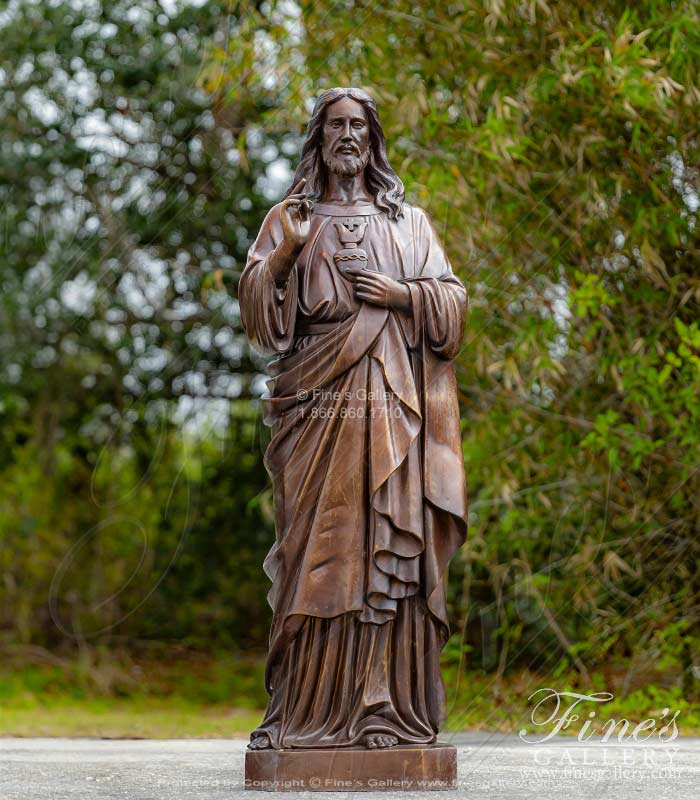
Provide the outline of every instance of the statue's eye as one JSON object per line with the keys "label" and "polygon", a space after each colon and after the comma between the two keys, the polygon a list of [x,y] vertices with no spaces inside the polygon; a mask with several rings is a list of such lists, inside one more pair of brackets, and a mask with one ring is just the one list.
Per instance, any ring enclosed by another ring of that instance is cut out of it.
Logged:
{"label": "statue's eye", "polygon": [[359,120],[358,120],[354,122],[353,123],[353,127],[356,129],[360,129],[364,128],[365,124],[365,123]]}

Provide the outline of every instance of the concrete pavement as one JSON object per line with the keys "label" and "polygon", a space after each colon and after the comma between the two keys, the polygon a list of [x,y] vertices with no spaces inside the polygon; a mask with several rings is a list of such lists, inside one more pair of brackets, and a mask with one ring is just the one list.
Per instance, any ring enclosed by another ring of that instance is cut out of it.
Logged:
{"label": "concrete pavement", "polygon": [[408,790],[377,793],[261,793],[244,790],[243,765],[245,740],[182,740],[0,739],[0,800],[193,800],[251,800],[256,797],[287,797],[338,800],[343,797],[374,798],[400,797],[406,800],[418,797],[519,800],[526,798],[562,798],[566,800],[647,800],[697,800],[700,796],[700,739],[680,738],[669,744],[641,745],[578,743],[575,739],[561,738],[542,745],[526,745],[514,735],[473,733],[440,737],[458,746],[459,786],[456,790],[430,793]]}

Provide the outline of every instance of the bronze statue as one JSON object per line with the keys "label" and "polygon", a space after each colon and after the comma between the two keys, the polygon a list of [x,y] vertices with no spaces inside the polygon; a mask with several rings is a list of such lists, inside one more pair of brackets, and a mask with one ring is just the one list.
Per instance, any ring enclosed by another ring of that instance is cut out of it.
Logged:
{"label": "bronze statue", "polygon": [[238,290],[244,328],[256,350],[277,356],[270,366],[264,419],[274,432],[264,460],[273,481],[277,537],[263,567],[273,584],[268,598],[274,611],[266,673],[270,701],[263,723],[252,733],[249,749],[391,748],[397,745],[428,746],[435,742],[446,706],[438,658],[448,636],[444,579],[449,560],[466,539],[467,503],[454,360],[462,343],[467,305],[466,289],[454,274],[425,212],[405,202],[402,182],[387,161],[385,140],[374,100],[362,89],[336,88],[319,95],[293,182],[284,200],[270,210],[250,251]]}

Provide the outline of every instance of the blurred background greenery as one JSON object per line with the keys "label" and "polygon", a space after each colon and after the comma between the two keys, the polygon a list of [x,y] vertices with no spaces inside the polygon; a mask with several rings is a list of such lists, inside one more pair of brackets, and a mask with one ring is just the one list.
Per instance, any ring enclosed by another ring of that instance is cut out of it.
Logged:
{"label": "blurred background greenery", "polygon": [[457,0],[441,4],[387,0],[233,2],[228,0],[9,0],[0,11],[0,622],[0,733],[138,736],[229,735],[252,729],[265,702],[261,673],[270,615],[261,563],[274,537],[270,485],[261,460],[267,434],[259,419],[264,363],[246,346],[236,300],[237,281],[262,218],[290,181],[314,96],[332,85],[361,85],[377,98],[393,162],[412,202],[426,208],[470,294],[470,318],[458,369],[471,506],[469,540],[451,568],[449,590],[453,635],[443,655],[452,727],[519,729],[529,715],[527,696],[541,686],[612,691],[616,711],[637,719],[667,706],[681,709],[680,732],[700,731],[700,250],[698,245],[700,10],[694,1],[556,2],[549,0]]}

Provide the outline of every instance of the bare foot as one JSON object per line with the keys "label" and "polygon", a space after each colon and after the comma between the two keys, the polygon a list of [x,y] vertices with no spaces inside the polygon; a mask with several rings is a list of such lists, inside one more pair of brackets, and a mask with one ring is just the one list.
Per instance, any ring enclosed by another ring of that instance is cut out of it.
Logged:
{"label": "bare foot", "polygon": [[380,734],[368,734],[364,740],[365,746],[370,749],[394,747],[398,745],[398,738],[392,735]]}
{"label": "bare foot", "polygon": [[260,750],[271,749],[271,743],[268,734],[261,734],[254,737],[250,742],[247,749],[256,750]]}

